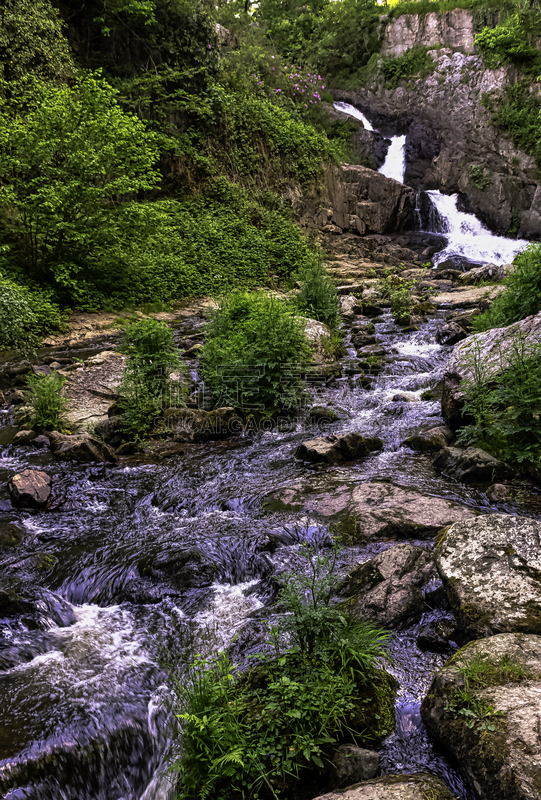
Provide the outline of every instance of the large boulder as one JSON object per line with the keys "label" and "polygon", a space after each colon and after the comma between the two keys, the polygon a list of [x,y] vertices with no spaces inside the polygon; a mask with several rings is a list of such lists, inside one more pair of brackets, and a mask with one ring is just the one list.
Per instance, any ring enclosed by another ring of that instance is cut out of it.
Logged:
{"label": "large boulder", "polygon": [[497,265],[490,263],[486,263],[481,266],[468,271],[460,275],[459,279],[463,285],[471,285],[483,281],[495,282],[496,283],[503,281],[507,275],[514,271],[515,265],[511,264]]}
{"label": "large boulder", "polygon": [[232,407],[222,407],[209,412],[201,409],[173,408],[165,411],[165,425],[172,435],[175,442],[187,443],[192,442],[201,442],[219,439],[242,432],[243,422]]}
{"label": "large boulder", "polygon": [[525,352],[541,342],[541,312],[503,328],[497,328],[473,335],[455,345],[446,364],[442,398],[442,415],[454,431],[463,424],[462,411],[464,404],[463,382],[472,380],[474,368],[476,369],[478,380],[481,372],[481,382],[486,383],[492,380],[512,363],[516,353],[516,348],[524,343]]}
{"label": "large boulder", "polygon": [[441,450],[446,447],[453,435],[451,430],[445,426],[439,426],[423,432],[412,435],[403,441],[402,444],[417,452],[435,452]]}
{"label": "large boulder", "polygon": [[50,476],[43,472],[37,470],[27,469],[20,473],[15,475],[8,482],[8,488],[13,505],[20,508],[40,509],[45,507],[49,499],[51,492],[51,480]]}
{"label": "large boulder", "polygon": [[54,431],[49,436],[51,447],[53,454],[56,458],[70,460],[83,463],[90,462],[109,462],[116,463],[118,459],[115,453],[111,447],[101,440],[87,433],[75,434],[70,435],[61,433]]}
{"label": "large boulder", "polygon": [[430,303],[444,308],[455,309],[470,308],[481,305],[488,308],[490,304],[500,292],[504,291],[504,287],[500,286],[491,286],[487,287],[471,287],[451,289],[445,292],[430,297]]}
{"label": "large boulder", "polygon": [[306,461],[336,464],[367,456],[372,452],[383,449],[383,440],[376,438],[365,438],[359,434],[353,432],[343,435],[333,435],[304,442],[294,452],[295,458]]}
{"label": "large boulder", "polygon": [[345,482],[343,477],[326,475],[323,481],[318,477],[279,489],[267,496],[265,506],[270,509],[293,511],[303,511],[336,524],[337,530],[345,539],[360,542],[388,537],[427,538],[435,536],[437,532],[455,522],[472,518],[476,513],[471,509],[441,498],[433,497],[411,489],[405,489],[386,482],[362,483],[356,484]]}
{"label": "large boulder", "polygon": [[454,800],[453,796],[444,783],[438,778],[433,775],[422,773],[403,775],[388,775],[384,777],[359,783],[344,790],[333,792],[319,796],[318,800]]}
{"label": "large boulder", "polygon": [[401,627],[419,619],[425,609],[423,597],[422,587],[438,577],[434,562],[434,554],[426,549],[404,543],[396,545],[363,564],[352,572],[348,579],[343,591],[348,595],[347,606],[352,615],[361,619],[368,619],[380,625],[391,627]]}
{"label": "large boulder", "polygon": [[[428,693],[421,706],[422,719],[430,734],[451,754],[470,777],[481,800],[539,800],[541,784],[541,741],[539,735],[539,718],[541,703],[541,640],[540,636],[506,633],[469,643],[449,660],[443,669],[436,671]],[[482,666],[475,677],[466,667],[473,662]]]}
{"label": "large boulder", "polygon": [[517,470],[492,456],[481,448],[473,447],[468,447],[464,449],[457,447],[443,447],[434,459],[433,466],[439,471],[463,483],[490,483],[496,480],[504,480],[512,477],[516,474]]}
{"label": "large boulder", "polygon": [[499,514],[492,514],[453,524],[438,541],[436,552],[436,563],[463,635],[466,640],[503,632],[520,632],[541,634],[541,522],[528,518]]}

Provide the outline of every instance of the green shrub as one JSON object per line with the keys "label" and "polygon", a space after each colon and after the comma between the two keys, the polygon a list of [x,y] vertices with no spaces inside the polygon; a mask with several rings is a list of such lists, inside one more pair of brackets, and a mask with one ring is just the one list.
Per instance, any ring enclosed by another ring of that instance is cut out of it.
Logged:
{"label": "green shrub", "polygon": [[338,322],[339,306],[338,297],[334,283],[320,261],[315,261],[299,272],[298,277],[302,285],[294,300],[300,311],[310,317],[320,321],[334,328]]}
{"label": "green shrub", "polygon": [[54,373],[47,376],[39,375],[31,375],[27,377],[28,390],[26,394],[26,402],[31,408],[29,423],[34,430],[62,430],[66,424],[65,415],[69,401],[61,395],[61,391],[66,379],[58,374]]}
{"label": "green shrub", "polygon": [[221,300],[218,308],[211,312],[206,333],[206,340],[201,353],[201,361],[206,389],[210,391],[216,404],[262,410],[289,410],[299,406],[306,388],[300,376],[311,354],[304,331],[304,321],[296,316],[293,308],[283,300],[262,294],[236,291]]}
{"label": "green shrub", "polygon": [[527,11],[513,14],[500,24],[493,28],[486,28],[475,36],[475,45],[480,51],[486,65],[491,68],[495,68],[503,64],[513,63],[526,72],[538,72],[541,67],[541,59],[535,45],[536,36],[541,32],[541,15],[538,9],[533,8]]}
{"label": "green shrub", "polygon": [[17,285],[0,277],[0,350],[15,349],[28,353],[38,346],[41,336],[56,330],[62,330],[65,325],[65,317],[56,305],[50,301],[46,293],[32,290]]}
{"label": "green shrub", "polygon": [[476,189],[484,190],[490,186],[492,182],[492,176],[489,171],[486,175],[484,168],[479,165],[471,164],[469,167],[469,181]]}
{"label": "green shrub", "polygon": [[131,438],[138,440],[150,431],[153,421],[162,413],[164,408],[172,405],[176,407],[185,404],[182,390],[178,381],[172,382],[170,378],[171,373],[180,366],[180,360],[171,329],[164,323],[151,319],[144,319],[128,326],[121,340],[120,350],[127,358],[120,389],[124,432]]}
{"label": "green shrub", "polygon": [[515,258],[516,269],[503,281],[507,289],[497,296],[488,310],[474,319],[473,326],[475,331],[482,331],[497,327],[505,327],[528,316],[539,313],[541,309],[541,244],[533,243]]}
{"label": "green shrub", "polygon": [[[382,673],[374,668],[384,655],[389,635],[365,623],[354,623],[330,606],[330,591],[336,580],[332,558],[307,551],[309,576],[302,580],[297,573],[294,582],[286,575],[282,598],[289,606],[293,620],[286,630],[275,632],[276,656],[257,655],[258,667],[246,674],[239,672],[224,653],[210,659],[196,658],[186,678],[175,680],[182,755],[172,767],[178,773],[180,798],[202,798],[209,797],[249,799],[289,796],[311,771],[327,769],[335,747],[344,739],[367,742],[367,733],[354,730],[351,725],[356,712],[374,720],[373,736],[380,737],[388,733],[375,720],[384,715],[393,723],[382,707],[392,697],[392,688],[383,691],[377,680]],[[281,649],[278,640],[280,632],[294,634],[285,652]]]}
{"label": "green shrub", "polygon": [[416,47],[406,51],[403,55],[395,57],[383,57],[381,64],[381,70],[385,81],[385,85],[389,88],[396,88],[400,85],[401,80],[414,77],[423,77],[435,69],[435,63],[428,53],[429,48],[425,47]]}
{"label": "green shrub", "polygon": [[483,94],[483,103],[492,114],[492,123],[507,134],[518,148],[535,157],[538,165],[541,166],[541,130],[539,124],[539,116],[541,112],[541,99],[538,92],[530,92],[530,83],[529,79],[523,79],[514,85],[506,87],[502,95],[495,100]]}
{"label": "green shrub", "polygon": [[510,358],[506,358],[507,368],[493,378],[487,379],[482,362],[482,355],[479,344],[472,351],[472,379],[464,385],[465,397],[464,414],[473,417],[474,422],[461,428],[457,441],[481,447],[502,460],[514,463],[541,464],[541,427],[539,401],[541,394],[541,346],[529,346],[517,332],[513,340]]}

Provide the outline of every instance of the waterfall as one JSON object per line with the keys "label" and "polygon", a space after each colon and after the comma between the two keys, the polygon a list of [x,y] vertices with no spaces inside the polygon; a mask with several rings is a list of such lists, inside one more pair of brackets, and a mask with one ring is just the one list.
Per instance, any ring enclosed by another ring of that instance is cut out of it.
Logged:
{"label": "waterfall", "polygon": [[375,130],[367,118],[357,109],[353,106],[347,103],[341,102],[334,102],[334,108],[355,118],[362,122],[363,125],[366,130],[374,132]]}
{"label": "waterfall", "polygon": [[436,215],[428,213],[430,232],[443,233],[448,239],[446,247],[435,256],[434,261],[435,265],[455,256],[468,261],[481,263],[490,262],[501,264],[512,262],[515,256],[529,244],[526,240],[512,239],[492,234],[474,215],[459,211],[457,207],[458,194],[444,195],[437,190],[432,190],[426,193],[436,211]]}
{"label": "waterfall", "polygon": [[384,163],[378,171],[385,176],[403,183],[405,170],[405,149],[406,135],[391,137],[391,144],[388,150]]}

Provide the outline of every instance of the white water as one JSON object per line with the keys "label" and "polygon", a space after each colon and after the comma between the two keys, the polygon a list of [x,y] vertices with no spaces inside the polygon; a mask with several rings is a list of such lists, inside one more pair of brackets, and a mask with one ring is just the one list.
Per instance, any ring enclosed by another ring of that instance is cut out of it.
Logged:
{"label": "white water", "polygon": [[385,176],[403,183],[405,170],[405,149],[406,135],[391,138],[391,144],[388,150],[384,163],[378,171]]}
{"label": "white water", "polygon": [[473,214],[468,214],[457,209],[457,195],[443,195],[437,190],[432,190],[427,192],[443,221],[445,229],[441,231],[448,239],[447,246],[435,256],[433,264],[437,264],[453,256],[460,256],[470,261],[482,263],[491,262],[498,264],[511,263],[516,255],[530,243],[526,240],[510,239],[492,234]]}
{"label": "white water", "polygon": [[337,110],[347,114],[361,121],[363,125],[366,130],[374,132],[375,130],[371,124],[365,116],[357,109],[353,106],[347,103],[341,102],[335,102],[334,106]]}

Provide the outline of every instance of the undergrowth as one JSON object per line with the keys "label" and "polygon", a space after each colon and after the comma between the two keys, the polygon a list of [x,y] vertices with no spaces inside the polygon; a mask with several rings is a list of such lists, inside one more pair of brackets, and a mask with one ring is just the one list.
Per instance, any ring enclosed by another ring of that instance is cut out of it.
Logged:
{"label": "undergrowth", "polygon": [[31,428],[40,431],[62,430],[66,424],[66,413],[68,405],[68,400],[62,396],[61,391],[66,379],[60,375],[53,373],[46,376],[38,374],[27,376],[26,404],[30,407],[29,422]]}

